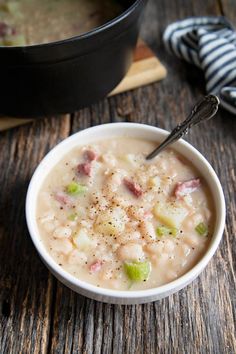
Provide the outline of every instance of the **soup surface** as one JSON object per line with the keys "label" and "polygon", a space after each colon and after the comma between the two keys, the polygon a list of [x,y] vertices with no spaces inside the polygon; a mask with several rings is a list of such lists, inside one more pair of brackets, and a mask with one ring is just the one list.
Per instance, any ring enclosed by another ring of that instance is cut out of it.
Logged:
{"label": "soup surface", "polygon": [[28,45],[52,42],[69,38],[81,34],[101,25],[115,17],[122,12],[121,6],[114,0],[23,0],[0,0],[0,45],[10,46],[19,45]]}
{"label": "soup surface", "polygon": [[48,252],[61,267],[76,277],[100,287],[123,290],[138,290],[156,287],[169,282],[181,276],[196,264],[208,247],[214,225],[214,214],[209,190],[204,180],[190,163],[172,150],[166,150],[149,163],[144,158],[155,147],[156,143],[124,137],[113,140],[98,141],[92,146],[79,147],[72,150],[50,171],[43,184],[38,196],[37,221],[42,241]]}

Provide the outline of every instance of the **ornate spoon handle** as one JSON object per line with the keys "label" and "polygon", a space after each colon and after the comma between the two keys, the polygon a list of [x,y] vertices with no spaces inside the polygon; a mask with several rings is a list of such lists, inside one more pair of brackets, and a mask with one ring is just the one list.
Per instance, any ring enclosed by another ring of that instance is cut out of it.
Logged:
{"label": "ornate spoon handle", "polygon": [[207,95],[196,104],[193,108],[190,114],[182,123],[178,124],[164,141],[152,152],[146,157],[147,161],[155,157],[164,149],[169,145],[180,139],[182,137],[187,134],[189,130],[192,126],[196,125],[202,121],[208,120],[213,117],[216,113],[220,102],[217,96],[213,95]]}

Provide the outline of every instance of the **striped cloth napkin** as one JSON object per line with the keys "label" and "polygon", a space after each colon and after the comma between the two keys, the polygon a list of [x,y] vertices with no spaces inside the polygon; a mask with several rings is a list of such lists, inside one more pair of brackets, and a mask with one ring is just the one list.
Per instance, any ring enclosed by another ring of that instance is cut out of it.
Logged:
{"label": "striped cloth napkin", "polygon": [[201,68],[204,72],[206,83],[206,89],[208,93],[216,94],[220,98],[221,104],[224,108],[235,114],[236,114],[236,33],[233,27],[225,17],[193,17],[170,24],[166,29],[164,33],[163,38],[166,48],[172,53],[178,57]]}

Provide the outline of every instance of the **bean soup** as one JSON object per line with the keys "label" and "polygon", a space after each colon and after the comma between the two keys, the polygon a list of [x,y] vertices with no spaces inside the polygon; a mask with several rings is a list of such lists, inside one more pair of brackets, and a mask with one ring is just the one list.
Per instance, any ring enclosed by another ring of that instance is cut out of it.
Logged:
{"label": "bean soup", "polygon": [[211,195],[205,181],[193,165],[172,149],[168,149],[151,161],[146,161],[145,156],[153,150],[157,143],[124,137],[118,139],[99,141],[92,145],[74,148],[50,171],[43,184],[38,196],[37,221],[42,241],[51,257],[65,270],[79,279],[103,288],[132,291],[157,287],[172,281],[190,270],[199,260],[207,249],[214,227],[214,212]]}
{"label": "bean soup", "polygon": [[61,40],[75,36],[91,30],[114,18],[122,12],[122,8],[120,4],[114,0],[23,0],[0,0],[0,45],[7,46],[29,45],[47,43]]}

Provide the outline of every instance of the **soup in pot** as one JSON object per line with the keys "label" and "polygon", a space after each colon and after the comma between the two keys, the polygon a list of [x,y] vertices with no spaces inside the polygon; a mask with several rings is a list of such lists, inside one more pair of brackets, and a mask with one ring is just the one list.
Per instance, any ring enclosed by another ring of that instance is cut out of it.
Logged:
{"label": "soup in pot", "polygon": [[89,31],[103,24],[117,16],[122,12],[122,8],[120,4],[114,0],[0,0],[0,45],[7,46],[29,45],[47,43],[61,40],[75,36]]}

